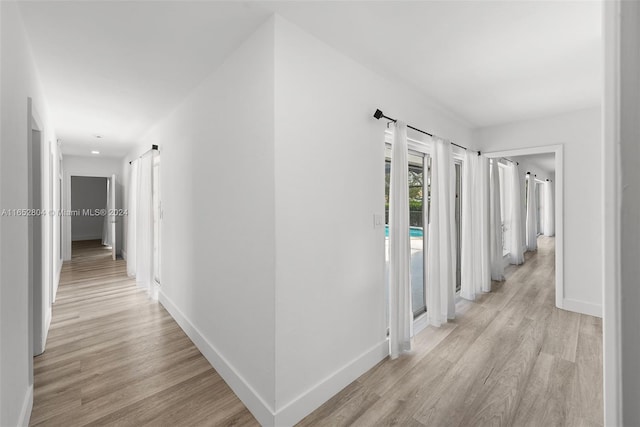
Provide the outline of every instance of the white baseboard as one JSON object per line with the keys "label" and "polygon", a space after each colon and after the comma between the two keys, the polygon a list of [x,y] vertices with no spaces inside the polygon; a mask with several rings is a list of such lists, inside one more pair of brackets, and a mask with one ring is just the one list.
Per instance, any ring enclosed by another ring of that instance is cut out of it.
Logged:
{"label": "white baseboard", "polygon": [[426,312],[413,321],[413,336],[417,335],[419,333],[429,325],[428,321],[428,317],[426,313]]}
{"label": "white baseboard", "polygon": [[30,419],[33,405],[33,385],[30,385],[27,390],[24,398],[22,407],[17,425],[21,427],[23,426],[25,427],[29,426]]}
{"label": "white baseboard", "polygon": [[266,426],[275,426],[275,417],[273,409],[263,400],[253,388],[236,370],[231,363],[222,356],[218,351],[200,332],[166,295],[160,288],[159,295],[159,301],[171,315],[204,356],[240,399],[261,425]]}
{"label": "white baseboard", "polygon": [[600,305],[582,301],[564,298],[560,307],[559,308],[570,311],[593,316],[602,318],[602,306]]}
{"label": "white baseboard", "polygon": [[159,301],[175,320],[204,356],[216,370],[262,426],[268,427],[275,426],[292,426],[321,405],[349,384],[374,366],[388,355],[388,343],[386,339],[375,345],[291,401],[275,411],[264,400],[253,388],[201,333],[167,296],[160,288],[159,295]]}
{"label": "white baseboard", "polygon": [[46,344],[50,327],[52,319],[52,307],[47,307],[46,311],[45,312],[45,326],[43,336],[44,334],[43,341],[43,352],[46,347]]}
{"label": "white baseboard", "polygon": [[323,380],[318,383],[302,394],[278,410],[275,416],[275,426],[292,426],[316,409],[387,356],[389,351],[389,347],[388,340],[385,339],[372,347]]}
{"label": "white baseboard", "polygon": [[57,295],[57,293],[60,281],[61,274],[63,263],[62,261],[58,262],[57,263],[57,270],[54,281],[52,303],[55,303]]}

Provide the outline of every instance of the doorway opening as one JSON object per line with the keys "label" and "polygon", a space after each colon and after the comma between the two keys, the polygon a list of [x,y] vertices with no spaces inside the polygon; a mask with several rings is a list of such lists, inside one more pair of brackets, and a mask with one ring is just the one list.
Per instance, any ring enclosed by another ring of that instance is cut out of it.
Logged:
{"label": "doorway opening", "polygon": [[[555,300],[557,308],[564,308],[563,258],[563,179],[563,146],[555,145],[489,153],[485,155],[497,162],[498,166],[502,166],[502,162],[518,162],[518,181],[520,188],[520,199],[523,249],[536,250],[531,248],[531,241],[536,240],[535,248],[539,246],[555,252]],[[511,183],[511,179],[503,179],[501,169],[501,207],[512,202],[507,200]],[[510,216],[510,209],[505,209],[501,213],[504,237],[510,233],[513,220]],[[503,249],[506,265],[508,261],[511,249],[509,245],[505,243]],[[529,226],[533,233],[527,242],[527,215],[531,222]],[[505,238],[503,242],[508,242],[511,239]],[[533,192],[529,193],[531,184]],[[528,194],[532,194],[531,200]]]}
{"label": "doorway opening", "polygon": [[102,250],[111,254],[112,259],[116,259],[115,209],[115,178],[95,176],[70,176],[70,208],[71,226],[70,231],[72,247],[72,258],[74,248],[84,248],[89,247]]}

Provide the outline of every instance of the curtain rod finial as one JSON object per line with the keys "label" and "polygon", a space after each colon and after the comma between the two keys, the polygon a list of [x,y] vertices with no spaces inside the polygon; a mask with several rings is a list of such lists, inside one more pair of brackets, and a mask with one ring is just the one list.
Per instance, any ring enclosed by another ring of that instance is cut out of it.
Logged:
{"label": "curtain rod finial", "polygon": [[376,109],[375,113],[374,113],[373,117],[379,120],[382,116],[383,118],[383,113],[380,109]]}
{"label": "curtain rod finial", "polygon": [[480,156],[481,156],[481,151],[477,151],[477,155]]}

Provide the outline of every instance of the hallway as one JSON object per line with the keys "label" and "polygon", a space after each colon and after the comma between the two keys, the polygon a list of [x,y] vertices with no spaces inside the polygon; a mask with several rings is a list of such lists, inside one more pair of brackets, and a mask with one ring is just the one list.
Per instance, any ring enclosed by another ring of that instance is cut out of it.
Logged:
{"label": "hallway", "polygon": [[457,304],[457,319],[437,328],[428,327],[415,337],[413,351],[393,361],[387,358],[352,383],[301,422],[299,426],[356,426],[389,425],[414,426],[603,426],[602,365],[602,326],[601,319],[555,308],[554,264],[556,239],[540,236],[538,253],[526,252],[526,263],[520,267],[510,266],[506,271],[507,280],[501,283],[493,282],[493,292],[482,295],[475,303],[462,300]]}
{"label": "hallway", "polygon": [[111,260],[111,251],[103,247],[99,241],[73,242],[73,259],[64,264],[45,353],[34,359],[34,402],[31,425],[81,426],[88,425],[257,425],[254,418],[161,305],[150,301],[145,292],[136,288],[135,282],[127,277],[125,260]]}

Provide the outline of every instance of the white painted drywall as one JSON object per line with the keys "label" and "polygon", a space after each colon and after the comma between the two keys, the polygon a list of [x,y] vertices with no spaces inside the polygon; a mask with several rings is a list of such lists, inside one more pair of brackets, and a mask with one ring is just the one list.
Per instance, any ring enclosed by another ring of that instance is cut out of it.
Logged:
{"label": "white painted drywall", "polygon": [[638,283],[640,275],[640,111],[640,23],[640,2],[621,1],[620,47],[620,113],[619,117],[621,172],[621,206],[620,227],[621,231],[620,288],[621,352],[622,414],[622,424],[626,426],[640,426],[640,370],[638,364],[640,360],[640,311],[638,307],[640,303],[640,287]]}
{"label": "white painted drywall", "polygon": [[289,425],[333,395],[364,371],[387,353],[384,278],[384,227],[374,228],[373,215],[384,215],[384,139],[385,121],[377,121],[371,116],[377,107],[387,114],[467,146],[471,144],[471,133],[464,123],[407,89],[375,74],[287,21],[276,16],[275,107],[276,289],[276,418],[279,425]]}
{"label": "white painted drywall", "polygon": [[[181,314],[198,333],[207,348],[200,347],[205,355],[213,352],[226,363],[242,386],[254,393],[270,411],[273,407],[275,386],[274,285],[275,252],[274,247],[274,174],[273,21],[269,20],[252,35],[210,76],[206,79],[168,116],[157,124],[123,163],[128,169],[128,162],[157,144],[160,150],[163,210],[162,235],[161,298],[177,319]],[[236,382],[226,376],[226,380],[242,398]],[[214,363],[219,372],[225,373],[224,367]]]}
{"label": "white painted drywall", "polygon": [[[63,204],[67,210],[71,210],[71,176],[99,177],[108,178],[116,174],[116,208],[123,207],[123,187],[122,183],[123,167],[123,163],[122,159],[113,157],[91,156],[71,156],[65,155],[63,161],[64,175]],[[63,255],[65,260],[71,260],[71,251],[72,229],[71,224],[72,220],[72,216],[65,216],[63,223]],[[122,249],[124,217],[116,217],[116,253],[121,253]]]}
{"label": "white painted drywall", "polygon": [[[27,118],[27,98],[31,98],[43,135],[43,187],[45,194],[43,205],[49,209],[59,207],[54,196],[52,206],[49,200],[49,178],[58,174],[58,162],[53,162],[53,170],[50,170],[50,156],[58,157],[56,137],[48,112],[47,105],[32,57],[20,14],[14,2],[0,2],[0,49],[2,53],[0,90],[1,94],[0,161],[0,209],[19,209],[28,207],[27,137],[29,133]],[[32,358],[29,340],[28,261],[28,222],[26,217],[3,216],[0,221],[0,426],[14,426],[28,423],[32,403],[33,393],[31,380]],[[59,271],[58,242],[56,235],[56,221],[51,222],[46,221],[43,229],[47,232],[44,270],[46,275],[43,285],[45,330],[50,319],[50,277]],[[53,233],[48,228],[53,223]],[[53,244],[48,240],[53,234]],[[50,247],[54,249],[53,253],[48,252]]]}
{"label": "white painted drywall", "polygon": [[373,214],[384,215],[384,122],[372,118],[375,107],[463,144],[470,145],[472,132],[451,114],[412,93],[411,89],[389,82],[276,16],[249,38],[214,74],[202,83],[170,115],[156,125],[124,161],[123,183],[128,184],[128,163],[155,144],[160,145],[163,217],[161,301],[183,326],[213,364],[264,425],[289,425],[302,418],[387,354],[383,270],[384,228],[373,228]]}
{"label": "white painted drywall", "polygon": [[481,129],[477,131],[476,136],[481,151],[496,151],[559,144],[564,144],[564,234],[564,280],[565,300],[569,301],[572,307],[583,307],[587,312],[600,313],[602,305],[602,232],[600,226],[602,214],[598,207],[602,205],[600,148],[601,144],[601,112],[599,108],[593,108],[540,119]]}
{"label": "white painted drywall", "polygon": [[71,209],[74,211],[79,211],[80,215],[71,216],[71,221],[72,241],[85,240],[102,239],[104,223],[104,217],[97,215],[85,215],[86,211],[94,213],[100,210],[106,208],[107,200],[107,178],[95,177],[71,176]]}

